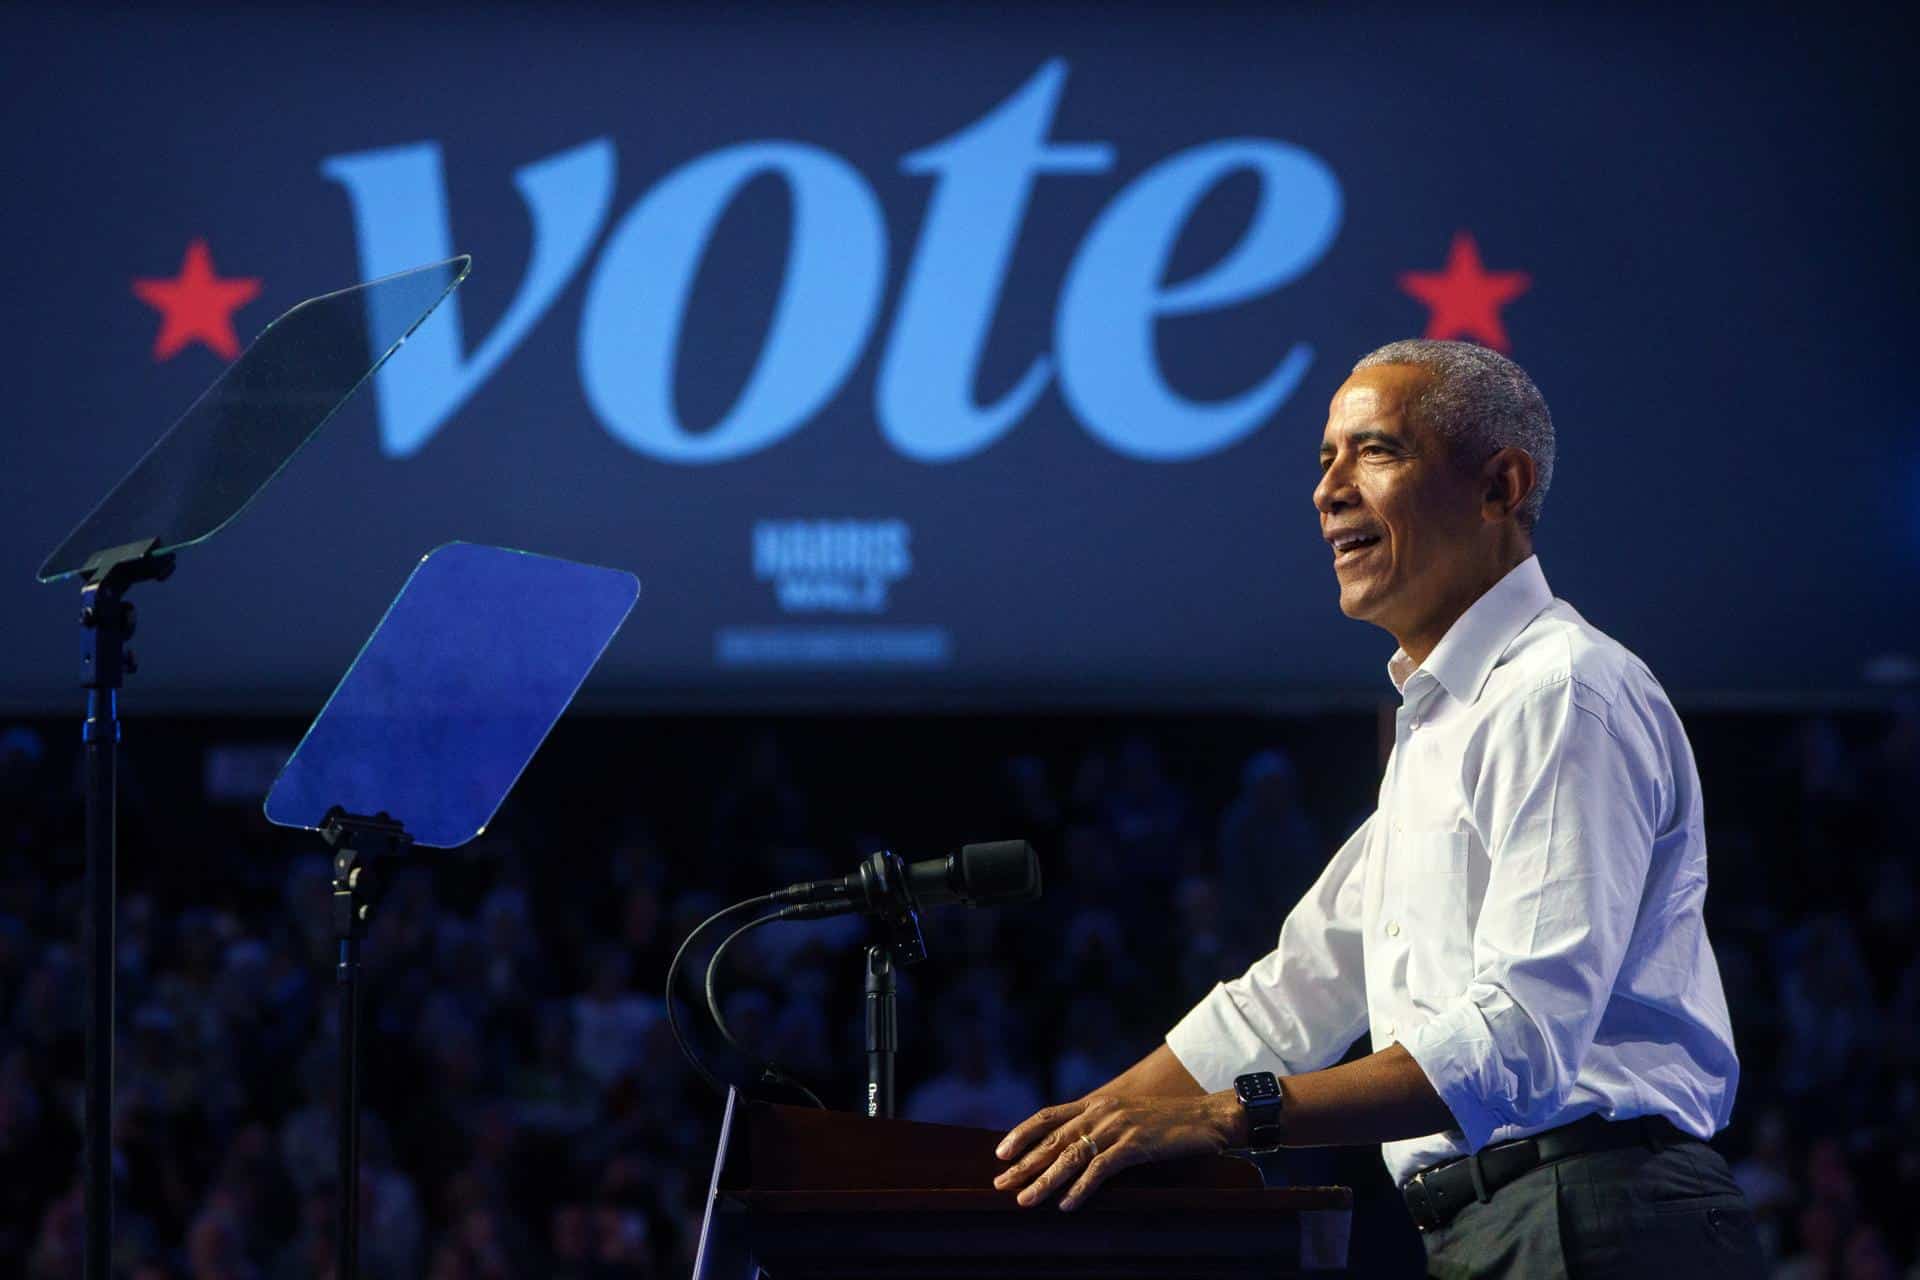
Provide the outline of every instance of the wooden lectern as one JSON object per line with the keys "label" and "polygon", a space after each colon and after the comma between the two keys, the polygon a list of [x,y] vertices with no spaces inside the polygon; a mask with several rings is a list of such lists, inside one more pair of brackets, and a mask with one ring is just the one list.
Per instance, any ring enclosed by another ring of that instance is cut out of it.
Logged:
{"label": "wooden lectern", "polygon": [[1170,1280],[1337,1275],[1344,1272],[1353,1192],[1345,1187],[1264,1187],[1253,1163],[1228,1157],[1199,1157],[1126,1169],[1071,1214],[1048,1205],[1026,1210],[990,1183],[1005,1164],[992,1154],[1001,1133],[745,1101],[729,1093],[696,1264],[696,1280],[752,1280],[762,1270],[770,1280],[903,1280],[976,1278],[1148,1277]]}

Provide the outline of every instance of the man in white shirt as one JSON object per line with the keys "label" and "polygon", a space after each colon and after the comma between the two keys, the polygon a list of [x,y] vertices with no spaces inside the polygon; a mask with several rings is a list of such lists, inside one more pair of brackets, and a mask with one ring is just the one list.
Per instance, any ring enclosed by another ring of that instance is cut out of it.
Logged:
{"label": "man in white shirt", "polygon": [[[1646,666],[1550,593],[1531,539],[1553,471],[1554,431],[1544,399],[1517,364],[1473,344],[1416,340],[1390,344],[1362,359],[1332,400],[1314,497],[1346,615],[1384,627],[1399,643],[1387,670],[1403,701],[1378,806],[1285,919],[1275,949],[1238,979],[1215,987],[1142,1062],[1082,1099],[1040,1111],[1004,1139],[997,1187],[1070,1210],[1121,1167],[1179,1155],[1239,1147],[1380,1143],[1438,1276],[1758,1275],[1762,1264],[1751,1216],[1722,1159],[1702,1142],[1727,1123],[1739,1074],[1724,996],[1701,914],[1707,878],[1699,782],[1679,719]],[[1335,1066],[1363,1032],[1375,1052]]]}

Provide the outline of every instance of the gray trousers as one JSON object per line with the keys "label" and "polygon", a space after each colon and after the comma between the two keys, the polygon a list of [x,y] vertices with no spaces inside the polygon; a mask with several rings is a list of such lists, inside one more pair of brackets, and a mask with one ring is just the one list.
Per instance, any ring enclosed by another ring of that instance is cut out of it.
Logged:
{"label": "gray trousers", "polygon": [[1683,1142],[1657,1152],[1642,1146],[1573,1156],[1536,1168],[1492,1194],[1487,1203],[1471,1202],[1443,1228],[1423,1234],[1430,1277],[1441,1280],[1503,1276],[1517,1280],[1606,1280],[1677,1276],[1692,1280],[1763,1277],[1765,1266],[1752,1214],[1723,1159],[1705,1143]]}

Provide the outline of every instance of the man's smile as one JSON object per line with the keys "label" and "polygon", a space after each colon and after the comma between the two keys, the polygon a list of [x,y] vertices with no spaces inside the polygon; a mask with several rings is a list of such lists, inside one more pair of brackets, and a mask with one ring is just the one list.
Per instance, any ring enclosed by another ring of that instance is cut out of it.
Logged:
{"label": "man's smile", "polygon": [[1383,541],[1383,536],[1378,531],[1350,529],[1324,534],[1325,538],[1332,548],[1336,567],[1352,563],[1365,557],[1371,549]]}

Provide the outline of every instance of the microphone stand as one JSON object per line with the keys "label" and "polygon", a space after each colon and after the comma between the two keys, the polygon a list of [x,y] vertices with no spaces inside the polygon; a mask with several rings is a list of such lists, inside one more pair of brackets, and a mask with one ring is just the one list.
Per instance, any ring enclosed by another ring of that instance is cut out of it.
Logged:
{"label": "microphone stand", "polygon": [[[889,942],[867,946],[863,955],[868,1078],[862,1109],[869,1118],[892,1118],[896,1113],[895,1066],[899,1044],[896,966],[918,963],[928,957],[916,902],[908,889],[905,863],[891,850],[872,854],[860,872],[874,906],[867,908],[888,929]],[[724,955],[735,941],[753,929],[782,920],[816,919],[858,909],[845,901],[817,900],[792,903],[740,926],[721,943],[708,962],[705,986],[709,1016],[727,1045],[751,1059],[727,1026],[718,997],[717,976]],[[767,903],[812,886],[798,886],[725,908],[702,923],[683,941],[670,966],[667,993],[669,1022],[682,1053],[717,1090],[720,1083],[683,1036],[671,1011],[675,976],[694,937],[725,915]],[[768,1062],[762,1066],[762,1082],[788,1085],[813,1095]]]}
{"label": "microphone stand", "polygon": [[873,944],[865,948],[865,989],[867,1080],[864,1113],[871,1118],[892,1118],[896,1115],[895,1062],[898,1047],[897,988],[894,962],[888,945]]}
{"label": "microphone stand", "polygon": [[868,1076],[864,1112],[869,1118],[892,1118],[896,1115],[895,1066],[899,1043],[896,966],[919,963],[928,957],[915,899],[909,890],[906,868],[899,856],[889,850],[873,854],[862,869],[872,888],[873,900],[883,905],[877,914],[890,935],[887,943],[867,946],[864,956],[864,979]]}
{"label": "microphone stand", "polygon": [[[888,942],[866,946],[863,956],[867,1077],[863,1109],[869,1118],[892,1118],[896,1113],[895,1067],[899,1043],[896,967],[919,963],[928,957],[919,917],[919,891],[929,893],[932,906],[957,901],[969,906],[1038,897],[1040,891],[1039,866],[1029,844],[1010,841],[965,846],[959,856],[907,865],[895,852],[882,850],[867,857],[854,877],[798,883],[716,912],[684,939],[669,966],[666,1000],[669,1026],[682,1053],[717,1091],[721,1082],[697,1055],[679,1027],[672,1003],[680,964],[696,936],[728,914],[772,903],[779,909],[741,925],[720,944],[708,962],[705,990],[710,1017],[726,1043],[747,1057],[722,1016],[716,981],[722,958],[734,941],[753,929],[782,920],[815,919],[856,911],[877,917],[888,932]],[[762,1081],[805,1089],[768,1062],[762,1066]]]}

